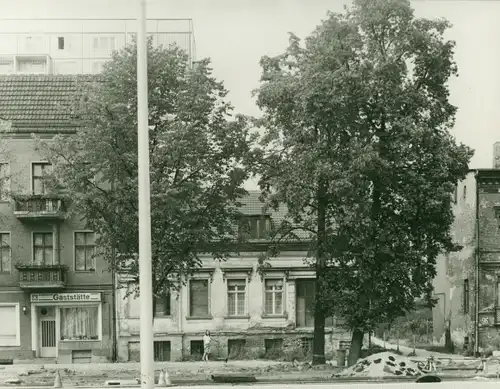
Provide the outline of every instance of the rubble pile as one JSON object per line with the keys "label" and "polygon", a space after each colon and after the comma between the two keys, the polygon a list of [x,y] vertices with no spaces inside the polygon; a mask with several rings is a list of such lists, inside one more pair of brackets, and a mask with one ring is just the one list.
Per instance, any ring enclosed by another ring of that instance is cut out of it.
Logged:
{"label": "rubble pile", "polygon": [[400,376],[421,376],[422,372],[418,368],[417,364],[402,356],[388,352],[384,352],[382,353],[374,354],[366,358],[360,360],[354,365],[335,375],[337,377],[377,377]]}

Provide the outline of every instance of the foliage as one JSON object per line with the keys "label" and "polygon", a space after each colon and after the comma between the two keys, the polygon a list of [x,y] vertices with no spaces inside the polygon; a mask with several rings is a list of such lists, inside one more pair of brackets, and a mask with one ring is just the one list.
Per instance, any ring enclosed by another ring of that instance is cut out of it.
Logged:
{"label": "foliage", "polygon": [[[438,253],[456,250],[449,232],[453,218],[451,203],[455,182],[465,177],[472,151],[462,144],[458,145],[451,134],[456,108],[449,103],[448,79],[458,73],[453,58],[454,42],[445,40],[443,34],[450,25],[446,20],[415,19],[409,0],[356,0],[344,14],[331,13],[303,43],[293,34],[286,52],[274,58],[262,57],[262,83],[257,92],[258,104],[265,114],[259,123],[266,128],[259,150],[254,155],[255,171],[260,174],[263,193],[271,205],[287,204],[289,232],[299,226],[313,234],[311,246],[312,264],[317,270],[316,312],[323,310],[343,316],[359,338],[351,346],[360,350],[362,334],[379,323],[388,322],[414,308],[415,299],[422,296],[430,297]],[[321,336],[315,334],[315,345]]]}
{"label": "foliage", "polygon": [[[196,67],[190,67],[186,54],[176,47],[156,48],[149,41],[148,56],[149,118],[153,286],[154,294],[161,295],[166,289],[178,287],[182,273],[188,274],[201,264],[200,253],[209,251],[215,258],[223,260],[228,255],[230,243],[235,241],[234,223],[238,213],[239,199],[246,193],[242,186],[247,174],[240,163],[252,144],[246,118],[239,116],[231,120],[232,107],[225,99],[227,92],[223,85],[212,76],[209,60],[199,61]],[[80,84],[80,92],[72,108],[81,125],[76,135],[55,137],[52,141],[37,140],[39,148],[54,166],[52,187],[72,200],[74,215],[82,215],[89,229],[97,233],[99,246],[106,248],[103,253],[114,270],[126,270],[138,277],[138,192],[136,47],[134,43],[114,54],[97,82]]]}

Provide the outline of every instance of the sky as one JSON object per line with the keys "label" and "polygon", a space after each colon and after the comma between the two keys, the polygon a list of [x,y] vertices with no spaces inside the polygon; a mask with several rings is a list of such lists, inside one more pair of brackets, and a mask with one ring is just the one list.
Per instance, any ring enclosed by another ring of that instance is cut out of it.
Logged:
{"label": "sky", "polygon": [[[224,82],[236,111],[248,115],[260,115],[250,93],[258,86],[261,73],[259,61],[262,56],[279,54],[287,47],[288,33],[292,32],[303,38],[310,34],[326,15],[328,10],[340,12],[348,0],[148,0],[148,18],[193,18],[197,59],[211,57],[215,76]],[[476,150],[470,168],[491,168],[493,143],[500,138],[500,1],[460,0],[413,0],[416,17],[436,18],[444,17],[454,25],[447,33],[447,38],[456,41],[455,59],[459,69],[459,77],[450,80],[451,102],[458,107],[455,127],[452,132],[457,139]],[[1,18],[137,18],[138,0],[0,0]]]}

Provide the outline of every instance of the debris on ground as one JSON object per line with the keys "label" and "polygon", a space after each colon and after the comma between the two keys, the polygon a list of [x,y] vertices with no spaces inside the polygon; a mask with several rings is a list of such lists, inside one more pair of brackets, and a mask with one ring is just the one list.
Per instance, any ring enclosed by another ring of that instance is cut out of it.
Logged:
{"label": "debris on ground", "polygon": [[336,377],[368,377],[381,378],[391,376],[411,376],[415,377],[423,375],[416,363],[411,361],[407,357],[398,355],[390,352],[384,352],[382,353],[374,354],[360,360],[354,365],[333,376]]}

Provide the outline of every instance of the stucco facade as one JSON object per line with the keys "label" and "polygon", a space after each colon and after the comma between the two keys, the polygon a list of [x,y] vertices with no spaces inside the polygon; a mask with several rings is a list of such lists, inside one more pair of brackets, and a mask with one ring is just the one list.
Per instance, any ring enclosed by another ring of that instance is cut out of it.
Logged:
{"label": "stucco facade", "polygon": [[453,343],[461,348],[467,340],[475,350],[486,349],[500,350],[500,317],[497,313],[499,304],[500,249],[500,170],[481,169],[470,171],[465,180],[457,185],[457,201],[454,209],[455,219],[452,229],[453,239],[463,247],[460,251],[439,257],[437,263],[437,275],[434,281],[435,296],[439,301],[433,311],[434,333],[435,341],[443,343],[445,327],[449,322]]}
{"label": "stucco facade", "polygon": [[[0,141],[1,192],[0,211],[0,316],[3,324],[0,328],[0,358],[19,360],[37,358],[65,363],[112,360],[113,352],[115,299],[113,278],[103,260],[90,254],[95,248],[93,232],[86,230],[84,220],[67,211],[72,207],[56,196],[49,195],[45,188],[43,174],[50,166],[37,149],[32,133],[45,140],[49,140],[59,132],[71,133],[69,114],[61,111],[59,104],[75,92],[74,77],[46,78],[27,76],[22,78],[0,77],[0,115],[9,130],[2,134]],[[51,96],[53,105],[39,99],[40,95]]]}
{"label": "stucco facade", "polygon": [[[286,348],[301,341],[305,348],[311,347],[313,332],[313,323],[309,318],[304,322],[304,315],[312,315],[308,299],[297,293],[297,285],[305,285],[314,282],[315,275],[313,270],[304,264],[304,252],[285,252],[279,257],[270,261],[271,266],[263,276],[257,272],[258,252],[245,252],[222,263],[207,257],[203,259],[203,265],[189,281],[176,292],[171,294],[171,310],[168,316],[154,318],[153,324],[156,359],[176,361],[200,357],[200,343],[206,330],[210,331],[214,344],[212,352],[214,358],[224,358],[233,354],[234,347],[239,347],[247,357],[264,357],[275,352],[276,346],[286,353]],[[140,350],[139,336],[140,330],[140,298],[127,294],[129,277],[122,275],[119,282],[121,287],[117,295],[117,309],[118,359],[122,361],[138,361]],[[208,314],[204,317],[193,317],[190,313],[190,281],[194,279],[206,279],[208,283]],[[330,318],[327,322],[325,345],[326,354],[330,354],[344,342],[350,341],[350,335],[341,325],[341,321]],[[237,315],[231,316],[228,307],[228,293],[231,280],[241,280],[246,284],[244,309]],[[281,281],[284,286],[282,291],[283,301],[283,309],[273,314],[266,313],[266,280]],[[162,346],[169,351],[160,357]]]}

